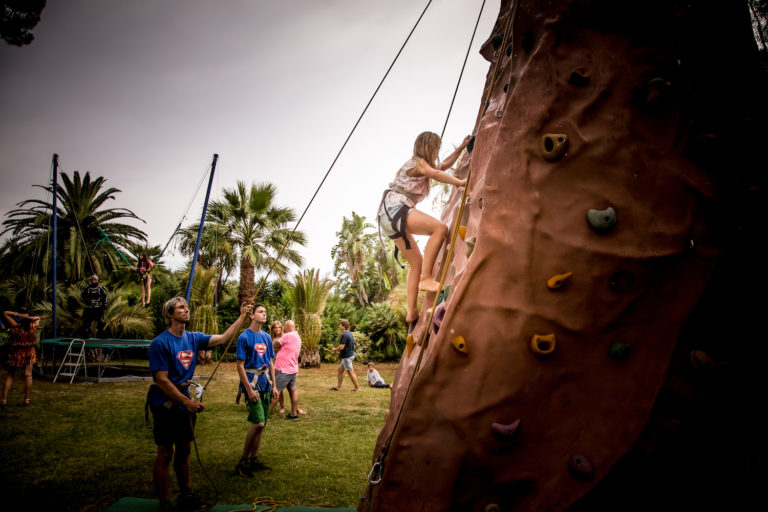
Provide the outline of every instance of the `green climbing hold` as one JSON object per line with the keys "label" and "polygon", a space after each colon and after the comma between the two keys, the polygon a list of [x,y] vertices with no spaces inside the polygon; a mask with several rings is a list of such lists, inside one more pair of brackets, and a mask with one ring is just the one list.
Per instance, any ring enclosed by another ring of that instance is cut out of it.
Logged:
{"label": "green climbing hold", "polygon": [[507,57],[511,56],[513,47],[513,45],[511,42],[506,48],[505,52]]}
{"label": "green climbing hold", "polygon": [[625,359],[629,356],[630,351],[630,347],[627,343],[621,342],[615,342],[610,345],[608,350],[608,354],[610,358],[617,361]]}
{"label": "green climbing hold", "polygon": [[541,140],[540,147],[541,153],[544,158],[549,161],[554,161],[558,160],[564,156],[568,147],[568,137],[564,134],[560,134],[548,133],[543,136]]}
{"label": "green climbing hold", "polygon": [[586,215],[587,221],[590,227],[596,232],[600,234],[606,234],[613,230],[617,223],[617,218],[615,210],[611,207],[609,207],[603,210],[589,209]]}
{"label": "green climbing hold", "polygon": [[466,148],[468,153],[472,153],[474,146],[476,138],[476,135],[473,135],[468,143]]}
{"label": "green climbing hold", "polygon": [[442,291],[440,293],[438,297],[438,304],[439,304],[445,300],[447,300],[451,289],[451,285],[446,285]]}

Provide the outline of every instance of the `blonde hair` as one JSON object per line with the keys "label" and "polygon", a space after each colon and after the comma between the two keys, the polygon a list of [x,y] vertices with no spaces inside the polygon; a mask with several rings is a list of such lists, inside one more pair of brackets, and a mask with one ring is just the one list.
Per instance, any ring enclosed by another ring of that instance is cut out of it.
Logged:
{"label": "blonde hair", "polygon": [[413,156],[422,158],[429,164],[434,165],[438,157],[439,150],[441,146],[441,137],[435,133],[427,131],[418,135],[414,143]]}

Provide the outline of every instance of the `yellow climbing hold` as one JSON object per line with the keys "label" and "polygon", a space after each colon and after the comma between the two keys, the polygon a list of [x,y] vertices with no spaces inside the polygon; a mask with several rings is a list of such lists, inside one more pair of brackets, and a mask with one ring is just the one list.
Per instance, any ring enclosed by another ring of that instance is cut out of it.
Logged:
{"label": "yellow climbing hold", "polygon": [[453,347],[457,350],[463,353],[468,353],[467,346],[465,339],[461,336],[458,336],[453,338],[451,342]]}
{"label": "yellow climbing hold", "polygon": [[551,354],[555,349],[555,333],[544,335],[539,335],[537,334],[533,335],[531,342],[531,349],[536,355],[543,356]]}
{"label": "yellow climbing hold", "polygon": [[547,287],[552,290],[560,289],[565,283],[567,279],[571,277],[572,272],[565,272],[567,273],[558,274],[554,275],[548,279],[547,283]]}
{"label": "yellow climbing hold", "polygon": [[406,344],[408,355],[409,357],[415,344],[413,334],[410,333],[407,335]]}
{"label": "yellow climbing hold", "polygon": [[466,231],[467,230],[466,226],[459,226],[459,235],[463,241],[465,239]]}
{"label": "yellow climbing hold", "polygon": [[542,137],[540,145],[540,150],[543,157],[549,161],[556,161],[564,156],[568,148],[568,136],[565,134],[548,133]]}

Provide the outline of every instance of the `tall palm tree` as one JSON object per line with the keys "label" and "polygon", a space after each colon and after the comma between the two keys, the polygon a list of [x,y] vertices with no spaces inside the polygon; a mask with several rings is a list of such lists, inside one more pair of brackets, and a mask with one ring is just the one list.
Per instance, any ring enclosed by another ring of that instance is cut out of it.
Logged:
{"label": "tall palm tree", "polygon": [[[104,208],[107,201],[115,199],[120,190],[112,187],[105,188],[105,178],[99,177],[92,180],[88,172],[81,178],[79,171],[74,171],[72,179],[63,171],[56,191],[58,201],[57,210],[59,237],[57,249],[61,259],[56,263],[71,284],[78,282],[91,273],[101,273],[124,265],[117,252],[131,242],[146,242],[146,234],[139,229],[117,221],[125,219],[134,219],[145,222],[129,210],[122,208]],[[14,273],[26,273],[49,267],[52,253],[49,241],[52,206],[52,200],[28,199],[17,204],[17,208],[8,213],[0,236],[10,234],[13,242],[6,241],[0,249],[0,264],[10,265]],[[52,198],[53,186],[39,186]]]}
{"label": "tall palm tree", "polygon": [[[284,249],[273,270],[277,277],[287,276],[289,263],[300,266],[303,260],[293,246],[307,244],[304,233],[297,230],[292,235],[287,225],[297,219],[292,208],[274,206],[277,188],[271,183],[254,184],[248,188],[243,181],[238,181],[235,188],[223,190],[223,199],[211,202],[209,206],[201,245],[205,247],[208,257],[219,262],[225,270],[227,265],[239,260],[240,281],[238,291],[238,300],[242,303],[253,298],[255,290],[255,272],[269,269],[285,244]],[[197,226],[190,226],[181,231],[182,250],[189,254],[194,250],[194,241],[197,235]],[[214,252],[224,249],[225,253],[222,257]]]}
{"label": "tall palm tree", "polygon": [[349,286],[361,306],[365,307],[369,302],[367,293],[365,288],[364,271],[366,260],[373,252],[374,234],[365,232],[366,229],[375,227],[370,223],[366,222],[366,217],[357,215],[353,210],[351,219],[343,218],[341,231],[335,233],[339,242],[332,248],[331,255],[334,259],[334,274],[342,280],[349,279]]}
{"label": "tall palm tree", "polygon": [[294,282],[289,284],[285,298],[286,302],[291,306],[296,313],[295,319],[298,331],[302,339],[301,357],[304,363],[314,367],[320,366],[320,354],[318,348],[322,332],[322,316],[329,293],[335,283],[329,277],[321,277],[318,269],[309,269],[295,275]]}

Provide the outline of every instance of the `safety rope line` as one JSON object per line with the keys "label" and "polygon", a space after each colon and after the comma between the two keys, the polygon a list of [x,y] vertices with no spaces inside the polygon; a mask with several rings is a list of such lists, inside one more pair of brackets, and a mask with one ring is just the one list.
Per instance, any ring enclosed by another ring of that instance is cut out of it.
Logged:
{"label": "safety rope line", "polygon": [[[285,249],[292,239],[295,232],[302,221],[336,163],[368,109],[399,57],[433,0],[428,0],[427,4],[424,8],[390,65],[371,96],[332,162],[315,191],[300,217],[294,226],[271,265],[261,283],[250,300],[254,300],[259,293],[281,257]],[[210,383],[221,362],[221,357],[204,387],[205,388]],[[233,336],[227,344],[223,352],[226,353],[235,337]]]}
{"label": "safety rope line", "polygon": [[[368,497],[367,509],[370,510],[373,485],[378,484],[383,475],[386,458],[403,412],[404,407],[416,375],[420,367],[423,356],[428,346],[429,336],[435,311],[440,294],[436,292],[434,302],[427,321],[418,357],[400,406],[397,417],[383,448],[382,453],[376,460],[369,476]],[[468,193],[471,175],[471,159],[466,180],[459,211],[454,220],[451,240],[447,255],[443,262],[443,266],[438,290],[442,290],[460,226],[460,222],[466,205],[466,198]],[[501,65],[501,53],[506,46],[517,4],[515,3],[508,16],[502,42],[499,49],[489,85],[485,93],[485,99],[483,103],[484,113],[490,98],[490,94],[494,87],[499,74],[498,70]],[[370,480],[375,468],[379,479],[374,483]],[[478,127],[481,118],[482,114],[478,119]]]}
{"label": "safety rope line", "polygon": [[[78,233],[80,236],[86,256],[92,274],[96,274],[90,255],[88,248],[83,235],[81,225],[80,227],[78,216],[71,198],[67,195],[67,199],[69,203],[77,228]],[[63,167],[59,165],[60,172],[63,172]],[[52,192],[57,194],[57,190]]]}
{"label": "safety rope line", "polygon": [[486,0],[483,0],[469,44],[465,56],[459,76],[448,111],[440,137],[442,141],[451,113],[455,100],[463,75],[470,51],[472,46],[485,4]]}

